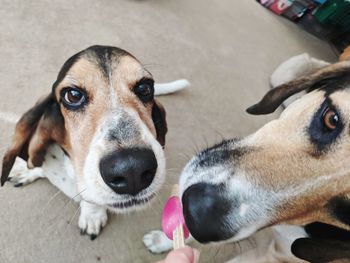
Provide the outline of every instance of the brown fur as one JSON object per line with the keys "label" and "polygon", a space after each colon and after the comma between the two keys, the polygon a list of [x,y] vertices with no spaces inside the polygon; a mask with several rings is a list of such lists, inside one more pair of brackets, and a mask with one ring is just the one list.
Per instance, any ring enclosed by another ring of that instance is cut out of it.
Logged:
{"label": "brown fur", "polygon": [[344,49],[343,53],[340,55],[339,60],[340,61],[350,60],[350,46],[348,46],[348,47]]}

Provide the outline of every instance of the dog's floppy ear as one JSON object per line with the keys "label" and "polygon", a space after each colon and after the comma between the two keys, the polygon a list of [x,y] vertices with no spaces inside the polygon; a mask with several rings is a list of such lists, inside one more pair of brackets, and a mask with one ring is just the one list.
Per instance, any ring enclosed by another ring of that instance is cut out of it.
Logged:
{"label": "dog's floppy ear", "polygon": [[157,140],[163,147],[165,144],[165,137],[168,130],[167,128],[166,117],[166,112],[164,108],[158,101],[154,100],[154,104],[152,110],[152,119],[156,130],[157,136]]}
{"label": "dog's floppy ear", "polygon": [[307,261],[320,263],[324,262],[328,262],[339,259],[350,258],[350,231],[331,225],[323,223],[318,222],[314,222],[303,227],[310,237],[308,238],[301,238],[294,241],[291,248],[293,254],[298,257]]}
{"label": "dog's floppy ear", "polygon": [[301,91],[306,90],[312,88],[316,84],[321,81],[329,79],[334,78],[345,73],[350,73],[350,61],[343,61],[329,66],[321,69],[313,74],[301,77],[272,89],[263,97],[261,101],[247,109],[248,113],[256,115],[267,114],[274,112],[281,104],[285,100],[291,96]]}
{"label": "dog's floppy ear", "polygon": [[350,257],[350,242],[348,241],[331,240],[323,239],[303,238],[299,238],[293,242],[291,249],[293,254],[297,257],[312,263],[320,263],[333,262],[334,260],[349,259]]}
{"label": "dog's floppy ear", "polygon": [[40,101],[22,116],[16,125],[15,132],[13,139],[12,144],[3,157],[1,180],[1,185],[5,184],[16,158],[19,157],[27,161],[28,168],[31,168],[41,166],[44,159],[47,146],[51,143],[55,141],[59,143],[63,141],[64,134],[63,130],[64,122],[58,104],[55,100],[53,94],[50,94]]}

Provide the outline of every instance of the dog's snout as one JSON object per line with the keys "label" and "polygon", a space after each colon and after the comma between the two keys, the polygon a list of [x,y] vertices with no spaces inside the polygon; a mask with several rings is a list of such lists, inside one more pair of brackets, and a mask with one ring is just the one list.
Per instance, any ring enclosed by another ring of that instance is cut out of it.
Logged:
{"label": "dog's snout", "polygon": [[126,194],[135,195],[150,186],[155,176],[157,169],[157,160],[152,150],[141,148],[131,148],[129,149],[125,149],[113,152],[105,157],[100,161],[100,171],[103,179],[110,188],[118,194]]}
{"label": "dog's snout", "polygon": [[199,242],[204,243],[225,240],[233,236],[227,228],[228,225],[225,219],[231,207],[229,202],[222,193],[223,186],[204,183],[199,183],[191,186],[184,191],[182,198],[184,217],[187,225],[193,237]]}

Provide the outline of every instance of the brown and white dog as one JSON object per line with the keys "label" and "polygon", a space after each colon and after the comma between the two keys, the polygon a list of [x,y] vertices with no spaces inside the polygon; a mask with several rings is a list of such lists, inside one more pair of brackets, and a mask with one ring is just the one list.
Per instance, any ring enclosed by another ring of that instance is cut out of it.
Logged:
{"label": "brown and white dog", "polygon": [[116,212],[124,212],[143,207],[158,191],[165,177],[165,160],[163,150],[167,128],[164,109],[161,104],[154,99],[154,93],[172,92],[182,88],[188,84],[185,80],[171,83],[154,85],[153,77],[134,56],[119,48],[106,46],[92,46],[76,54],[67,60],[61,69],[49,95],[42,99],[21,117],[16,126],[14,138],[11,146],[4,156],[1,180],[2,185],[8,180],[13,181],[16,186],[22,186],[42,177],[46,177],[69,197],[80,203],[81,211],[78,223],[82,233],[87,233],[93,239],[98,235],[107,221],[107,209]]}
{"label": "brown and white dog", "polygon": [[[271,82],[281,84],[268,92],[260,102],[246,110],[252,114],[267,114],[273,112],[287,99],[294,94],[304,91],[302,96],[288,105],[279,118],[268,123],[254,133],[242,139],[235,139],[224,141],[199,153],[187,164],[182,173],[180,181],[180,188],[186,223],[193,237],[201,243],[218,242],[235,242],[249,237],[261,229],[273,226],[274,237],[267,249],[262,251],[258,248],[238,257],[229,262],[304,262],[299,257],[316,263],[350,257],[350,231],[350,147],[350,62],[342,55],[343,60],[334,64],[311,59],[305,54],[287,61],[276,71]],[[146,245],[154,250],[166,247],[156,242],[154,237],[164,237],[160,232],[151,232],[146,238]],[[294,66],[303,64],[304,71]]]}

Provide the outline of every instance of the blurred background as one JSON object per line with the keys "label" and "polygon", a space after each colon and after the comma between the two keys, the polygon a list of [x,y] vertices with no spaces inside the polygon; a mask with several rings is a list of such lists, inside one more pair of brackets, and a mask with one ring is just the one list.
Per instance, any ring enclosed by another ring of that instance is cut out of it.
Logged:
{"label": "blurred background", "polygon": [[[49,262],[53,263],[82,262],[153,262],[164,257],[150,254],[142,243],[143,234],[160,227],[162,206],[168,195],[172,184],[177,181],[182,167],[196,151],[223,138],[246,136],[277,115],[255,117],[245,113],[245,109],[259,100],[269,88],[269,76],[280,63],[292,56],[306,52],[314,57],[332,62],[336,60],[339,47],[334,48],[334,44],[306,32],[300,24],[273,13],[268,6],[252,0],[222,0],[218,1],[202,0],[84,0],[34,1],[0,0],[0,111],[22,114],[41,96],[49,92],[60,68],[67,58],[79,51],[95,44],[116,46],[127,50],[139,59],[153,75],[157,82],[164,82],[182,78],[188,79],[192,85],[189,89],[176,94],[159,98],[167,110],[169,132],[167,138],[166,153],[168,170],[166,183],[159,197],[148,210],[137,213],[110,216],[109,222],[101,234],[95,241],[91,241],[85,236],[80,236],[77,224],[77,205],[44,179],[22,188],[14,188],[10,183],[0,189],[0,263],[30,263]],[[248,250],[256,244],[253,239],[240,244],[217,247],[193,245],[202,250],[201,262],[223,262],[243,250]],[[14,125],[0,121],[0,152],[2,156],[12,137]],[[318,7],[313,7],[304,14],[311,14]]]}

